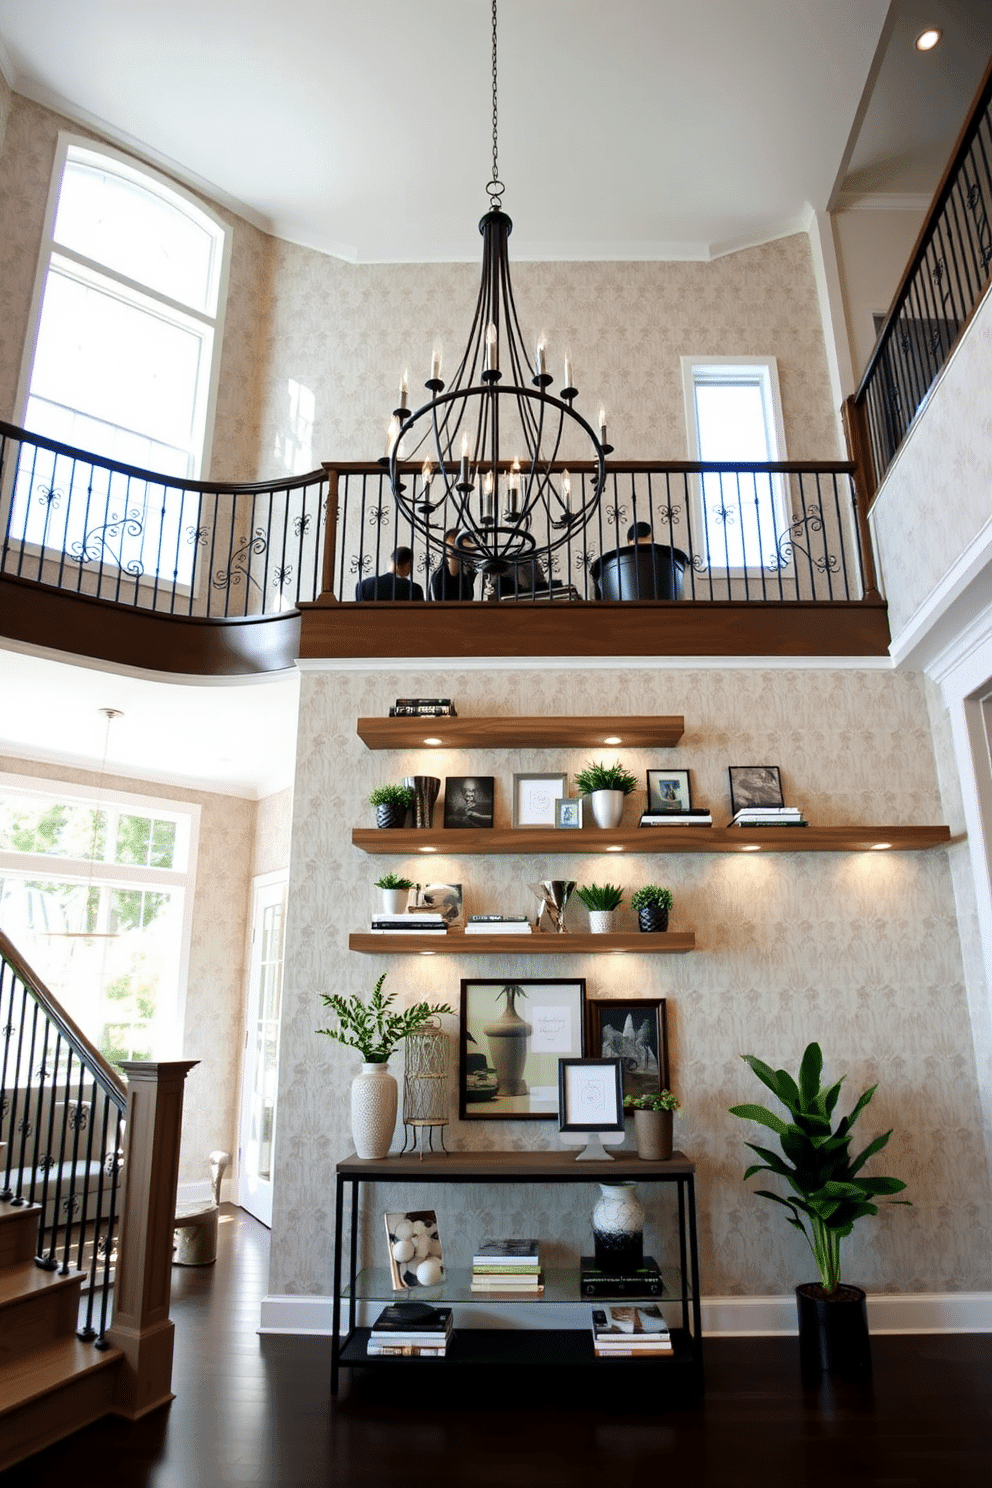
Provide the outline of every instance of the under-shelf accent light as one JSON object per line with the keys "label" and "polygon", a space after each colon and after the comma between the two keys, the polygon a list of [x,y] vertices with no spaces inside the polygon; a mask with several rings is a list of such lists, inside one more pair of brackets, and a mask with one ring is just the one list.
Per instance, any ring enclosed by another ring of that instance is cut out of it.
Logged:
{"label": "under-shelf accent light", "polygon": [[891,849],[892,844],[887,842],[880,842],[872,845],[870,850],[877,851],[887,850]]}
{"label": "under-shelf accent light", "polygon": [[941,40],[942,32],[939,28],[932,27],[926,29],[918,35],[915,41],[915,46],[918,51],[925,52],[933,50]]}
{"label": "under-shelf accent light", "polygon": [[425,854],[437,853],[437,848],[433,846],[421,846],[418,852]]}
{"label": "under-shelf accent light", "polygon": [[441,745],[442,741],[439,737],[428,737],[423,740],[424,744],[428,746],[437,746]]}
{"label": "under-shelf accent light", "polygon": [[618,736],[612,735],[606,737],[603,742],[607,745],[611,745],[616,746],[622,744],[622,739]]}
{"label": "under-shelf accent light", "polygon": [[746,844],[742,846],[741,850],[745,852],[756,852],[761,850],[760,844]]}

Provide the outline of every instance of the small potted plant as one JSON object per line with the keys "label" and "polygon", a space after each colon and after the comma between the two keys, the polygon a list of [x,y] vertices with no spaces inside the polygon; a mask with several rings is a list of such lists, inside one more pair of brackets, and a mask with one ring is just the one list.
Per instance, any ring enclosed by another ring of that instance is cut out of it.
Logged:
{"label": "small potted plant", "polygon": [[320,994],[322,1000],[337,1018],[337,1027],[317,1029],[318,1033],[359,1051],[364,1064],[351,1083],[351,1124],[356,1153],[359,1158],[382,1158],[387,1154],[395,1126],[398,1095],[397,1082],[388,1069],[388,1060],[403,1039],[420,1028],[429,1017],[454,1013],[450,1005],[419,1002],[401,1012],[393,1010],[396,994],[383,995],[384,973],[378,980],[368,1004],[359,995]]}
{"label": "small potted plant", "polygon": [[594,819],[599,827],[609,829],[615,828],[621,820],[624,798],[637,788],[637,778],[621,764],[607,765],[601,762],[592,762],[576,775],[576,785],[581,795],[589,795]]}
{"label": "small potted plant", "polygon": [[[879,1134],[854,1158],[849,1150],[853,1125],[871,1100],[877,1085],[864,1091],[849,1114],[832,1123],[844,1076],[825,1090],[821,1086],[822,1056],[819,1044],[811,1043],[804,1051],[797,1080],[782,1069],[775,1070],[752,1055],[741,1056],[764,1085],[776,1096],[788,1115],[785,1120],[760,1105],[748,1103],[730,1107],[731,1114],[766,1127],[778,1137],[782,1155],[752,1143],[745,1144],[763,1160],[748,1167],[743,1179],[764,1171],[785,1179],[790,1191],[786,1196],[764,1189],[754,1191],[789,1211],[788,1222],[805,1236],[818,1270],[821,1282],[800,1284],[796,1289],[803,1380],[814,1381],[824,1372],[856,1377],[867,1375],[871,1366],[865,1291],[841,1282],[840,1244],[862,1217],[878,1215],[877,1198],[904,1190],[905,1182],[889,1176],[860,1177],[865,1162],[887,1145],[892,1130]],[[900,1205],[909,1201],[886,1200]]]}
{"label": "small potted plant", "polygon": [[681,1104],[669,1089],[624,1096],[624,1109],[634,1111],[636,1147],[638,1157],[644,1160],[667,1160],[671,1158],[673,1147],[673,1121],[674,1113],[681,1110]]}
{"label": "small potted plant", "polygon": [[661,932],[668,930],[669,916],[673,903],[673,897],[670,889],[654,884],[649,884],[635,891],[631,899],[631,906],[637,912],[639,927],[642,932]]}
{"label": "small potted plant", "polygon": [[397,784],[384,784],[373,789],[368,798],[368,802],[376,811],[377,826],[381,828],[398,828],[404,826],[408,809],[412,806],[414,799],[414,791],[409,787]]}
{"label": "small potted plant", "polygon": [[620,887],[609,884],[600,885],[592,884],[575,889],[576,895],[586,906],[589,912],[590,930],[594,933],[609,933],[612,929],[616,910],[623,900],[623,891]]}
{"label": "small potted plant", "polygon": [[382,903],[383,911],[388,914],[400,914],[404,912],[407,906],[409,890],[413,887],[413,882],[406,878],[392,873],[388,873],[379,878],[374,885],[382,891]]}

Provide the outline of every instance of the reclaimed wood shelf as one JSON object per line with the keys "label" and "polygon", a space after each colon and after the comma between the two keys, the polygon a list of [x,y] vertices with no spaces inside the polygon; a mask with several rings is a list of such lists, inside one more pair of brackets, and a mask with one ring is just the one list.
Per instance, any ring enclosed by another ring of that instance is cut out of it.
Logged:
{"label": "reclaimed wood shelf", "polygon": [[353,828],[352,845],[369,854],[408,857],[421,852],[457,857],[468,855],[588,855],[613,851],[643,854],[720,853],[759,849],[774,852],[856,852],[881,849],[883,844],[895,852],[924,850],[948,845],[951,831],[947,825],[879,826],[856,825],[814,827],[778,827],[751,829],[704,827],[621,827],[611,831],[602,829],[504,828],[482,829],[405,829]]}
{"label": "reclaimed wood shelf", "polygon": [[439,740],[441,748],[591,748],[674,747],[682,739],[685,718],[678,716],[622,716],[616,717],[562,716],[556,717],[392,717],[360,718],[357,723],[358,735],[370,750],[423,748],[427,739]]}
{"label": "reclaimed wood shelf", "polygon": [[349,935],[349,950],[372,954],[432,954],[449,955],[500,954],[550,955],[631,953],[648,954],[682,954],[696,949],[694,932],[680,932],[595,934],[591,933],[474,934],[452,931],[437,935],[419,932],[408,934],[359,932]]}

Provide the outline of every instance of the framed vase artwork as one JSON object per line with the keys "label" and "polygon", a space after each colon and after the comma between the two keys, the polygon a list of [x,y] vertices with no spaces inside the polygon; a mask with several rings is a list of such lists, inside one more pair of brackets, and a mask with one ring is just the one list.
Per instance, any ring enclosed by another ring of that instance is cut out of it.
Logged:
{"label": "framed vase artwork", "polygon": [[459,1113],[462,1120],[557,1119],[559,1110],[559,1059],[582,1057],[585,1051],[586,988],[584,979],[519,979],[465,979],[461,981],[460,1028]]}
{"label": "framed vase artwork", "polygon": [[670,1088],[666,1000],[655,998],[619,998],[615,1000],[589,1000],[588,1005],[587,1045],[590,1056],[620,1059],[623,1095],[639,1095]]}

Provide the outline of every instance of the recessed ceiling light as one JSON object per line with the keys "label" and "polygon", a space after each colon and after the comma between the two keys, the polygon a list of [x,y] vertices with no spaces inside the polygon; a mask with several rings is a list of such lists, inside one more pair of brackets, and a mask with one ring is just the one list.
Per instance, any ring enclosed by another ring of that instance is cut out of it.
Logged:
{"label": "recessed ceiling light", "polygon": [[942,33],[939,28],[927,28],[916,37],[915,44],[916,49],[921,52],[927,52],[935,48],[941,39]]}

